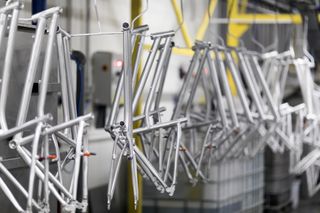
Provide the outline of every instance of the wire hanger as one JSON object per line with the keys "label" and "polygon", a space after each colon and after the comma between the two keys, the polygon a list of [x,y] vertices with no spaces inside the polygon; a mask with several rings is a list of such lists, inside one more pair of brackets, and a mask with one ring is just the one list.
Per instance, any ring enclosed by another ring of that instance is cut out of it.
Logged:
{"label": "wire hanger", "polygon": [[265,52],[265,48],[263,44],[262,44],[256,39],[255,39],[252,30],[253,32],[254,27],[256,27],[256,9],[254,12],[253,18],[253,22],[252,29],[249,31],[250,39],[252,42],[253,43],[259,47],[261,51],[261,53],[264,53]]}
{"label": "wire hanger", "polygon": [[303,52],[306,58],[308,59],[310,63],[310,67],[314,67],[315,65],[314,57],[310,54],[307,48],[308,44],[307,35],[308,37],[308,17],[304,17],[305,22],[303,26]]}
{"label": "wire hanger", "polygon": [[[222,47],[226,47],[224,39],[217,33],[213,31],[213,30],[209,25],[209,33],[213,34],[218,40],[220,43]],[[210,10],[211,0],[208,0],[208,5],[207,12],[209,20],[209,24],[211,19],[212,18],[210,12]]]}
{"label": "wire hanger", "polygon": [[[98,26],[99,30],[98,32],[80,33],[70,33],[65,30],[60,26],[59,28],[60,32],[62,32],[64,36],[67,36],[68,38],[79,37],[98,36],[104,36],[117,35],[121,35],[124,33],[120,31],[110,32],[103,32],[102,30],[100,16],[99,14],[97,0],[93,0],[94,8]],[[32,18],[19,18],[19,21],[26,22],[28,22],[32,21]],[[24,1],[22,0],[17,0],[20,1]],[[13,0],[8,0],[11,1]]]}
{"label": "wire hanger", "polygon": [[[278,14],[278,10],[276,10],[275,13],[275,23],[274,28],[275,26],[274,30],[275,38],[273,42],[268,46],[265,49],[266,53],[267,52],[274,50],[278,53],[279,49],[278,51],[279,45],[279,25]],[[277,2],[275,2],[276,6],[276,8],[278,8],[277,6]]]}
{"label": "wire hanger", "polygon": [[13,0],[9,0],[6,2],[6,6],[10,4],[12,1]]}
{"label": "wire hanger", "polygon": [[134,27],[134,24],[136,21],[137,20],[146,13],[149,9],[149,0],[146,0],[146,8],[132,20],[131,25],[131,31]]}
{"label": "wire hanger", "polygon": [[95,13],[97,20],[97,21],[99,32],[102,32],[101,23],[99,14],[97,6],[97,0],[94,0],[94,5]]}
{"label": "wire hanger", "polygon": [[185,19],[184,18],[184,11],[183,0],[180,0],[181,13],[182,17],[182,21],[183,22],[179,23],[178,27],[174,30],[175,32],[175,33],[179,31],[184,23]]}

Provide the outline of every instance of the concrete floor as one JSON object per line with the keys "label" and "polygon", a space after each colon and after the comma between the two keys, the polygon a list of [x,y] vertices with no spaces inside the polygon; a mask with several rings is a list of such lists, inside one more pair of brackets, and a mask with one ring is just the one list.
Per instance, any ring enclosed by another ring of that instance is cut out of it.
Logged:
{"label": "concrete floor", "polygon": [[293,211],[292,213],[319,213],[320,211],[320,201],[316,201],[313,200],[309,201],[304,201],[300,202],[299,208]]}

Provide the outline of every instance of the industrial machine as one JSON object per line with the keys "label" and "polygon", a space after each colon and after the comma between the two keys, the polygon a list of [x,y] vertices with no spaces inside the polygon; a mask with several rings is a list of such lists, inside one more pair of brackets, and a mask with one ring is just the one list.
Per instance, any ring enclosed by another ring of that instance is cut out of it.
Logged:
{"label": "industrial machine", "polygon": [[105,119],[107,115],[111,108],[112,104],[112,95],[114,91],[116,86],[114,82],[118,79],[120,74],[122,70],[123,64],[122,56],[114,53],[108,52],[104,52],[95,52],[92,57],[92,64],[93,86],[94,84],[93,93],[93,99],[94,109],[96,120],[95,124],[96,128],[103,128],[105,125]]}

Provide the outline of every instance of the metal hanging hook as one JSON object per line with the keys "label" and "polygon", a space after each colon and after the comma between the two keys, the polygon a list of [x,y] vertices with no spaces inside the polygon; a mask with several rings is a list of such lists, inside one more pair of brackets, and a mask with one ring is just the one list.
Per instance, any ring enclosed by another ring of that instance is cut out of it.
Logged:
{"label": "metal hanging hook", "polygon": [[265,51],[265,48],[263,44],[261,44],[258,40],[254,38],[252,31],[253,27],[257,26],[256,25],[256,10],[254,13],[253,20],[252,29],[249,31],[250,39],[252,42],[253,43],[259,47],[262,53],[266,52]]}
{"label": "metal hanging hook", "polygon": [[[265,48],[266,53],[267,52],[273,50],[271,49],[275,49],[276,52],[278,52],[279,46],[279,24],[278,15],[278,11],[275,11],[275,26],[274,24],[275,29],[274,30],[275,38],[274,42]],[[277,2],[275,3],[276,5],[277,7]]]}
{"label": "metal hanging hook", "polygon": [[308,17],[304,17],[305,21],[304,25],[303,26],[303,41],[304,39],[303,46],[303,52],[305,56],[309,61],[310,63],[310,67],[314,67],[315,66],[315,62],[314,58],[310,53],[307,48],[308,44]]}
{"label": "metal hanging hook", "polygon": [[146,0],[146,8],[138,15],[132,20],[131,25],[131,29],[135,28],[134,27],[134,24],[136,21],[137,20],[141,17],[148,11],[149,7],[149,0]]}
{"label": "metal hanging hook", "polygon": [[99,14],[97,6],[97,0],[94,0],[94,4],[95,14],[97,19],[98,29],[99,27],[99,32],[102,32],[101,23]]}
{"label": "metal hanging hook", "polygon": [[181,13],[182,17],[182,21],[183,22],[179,23],[178,27],[174,30],[175,33],[179,31],[184,23],[185,19],[184,21],[184,11],[183,0],[180,0]]}

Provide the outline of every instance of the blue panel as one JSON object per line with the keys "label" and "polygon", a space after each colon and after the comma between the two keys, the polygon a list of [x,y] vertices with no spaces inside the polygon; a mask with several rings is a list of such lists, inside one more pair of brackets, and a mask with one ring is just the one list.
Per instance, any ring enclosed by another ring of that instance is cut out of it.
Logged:
{"label": "blue panel", "polygon": [[45,0],[32,0],[32,14],[35,14],[42,11],[47,9],[47,1]]}

